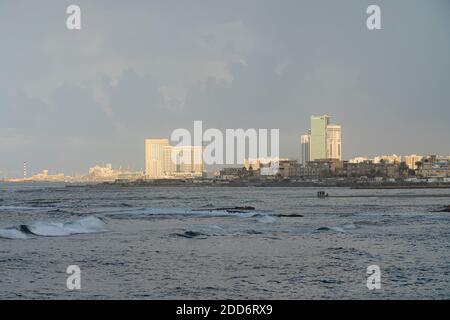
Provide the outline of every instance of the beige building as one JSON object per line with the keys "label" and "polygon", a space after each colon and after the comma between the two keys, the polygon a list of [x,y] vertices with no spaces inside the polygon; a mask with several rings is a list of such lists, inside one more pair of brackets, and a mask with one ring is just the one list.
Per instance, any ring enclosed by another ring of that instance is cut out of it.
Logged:
{"label": "beige building", "polygon": [[327,159],[336,159],[341,160],[342,158],[341,150],[342,146],[341,130],[341,126],[339,125],[333,124],[329,124],[326,128],[326,140]]}
{"label": "beige building", "polygon": [[165,174],[164,157],[165,149],[169,144],[169,139],[145,139],[145,176],[152,179],[159,178],[163,178]]}
{"label": "beige building", "polygon": [[378,156],[374,157],[373,162],[376,163],[376,164],[381,162],[393,164],[397,163],[401,163],[401,156],[397,156],[396,154],[392,155],[386,155]]}
{"label": "beige building", "polygon": [[170,166],[172,171],[167,173],[174,175],[181,175],[202,176],[203,172],[203,146],[177,146],[172,148],[171,158],[166,162],[171,162]]}
{"label": "beige building", "polygon": [[187,176],[192,177],[201,177],[203,174],[203,146],[171,146],[168,139],[147,139],[145,142],[146,162],[145,168],[145,176],[150,179],[170,178]]}
{"label": "beige building", "polygon": [[48,173],[50,172],[47,170],[43,170],[42,172],[32,176],[30,180],[33,181],[40,181],[55,182],[59,182],[64,181],[66,177],[65,176],[63,173],[53,174],[53,175]]}
{"label": "beige building", "polygon": [[407,165],[409,169],[416,170],[417,168],[417,164],[415,163],[422,161],[423,157],[423,156],[412,154],[414,155],[406,156],[405,155],[404,160]]}
{"label": "beige building", "polygon": [[174,151],[173,147],[169,145],[165,146],[164,145],[163,154],[163,169],[164,175],[169,175],[173,172],[176,172],[177,168],[176,163],[177,162],[172,160],[172,155]]}
{"label": "beige building", "polygon": [[349,163],[354,164],[362,163],[367,162],[372,162],[372,160],[367,157],[356,157],[351,159],[350,158]]}

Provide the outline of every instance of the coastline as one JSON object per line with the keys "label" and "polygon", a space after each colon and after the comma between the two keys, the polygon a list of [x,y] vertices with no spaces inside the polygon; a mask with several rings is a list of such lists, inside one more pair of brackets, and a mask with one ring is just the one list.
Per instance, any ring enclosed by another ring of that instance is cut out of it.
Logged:
{"label": "coastline", "polygon": [[75,182],[53,181],[24,181],[18,182],[4,181],[0,181],[0,184],[22,184],[35,185],[39,184],[46,185],[62,185],[69,188],[84,187],[99,187],[103,186],[132,187],[172,187],[176,188],[181,187],[209,187],[218,188],[225,187],[229,188],[238,187],[275,188],[279,187],[286,188],[337,188],[362,189],[371,189],[375,190],[382,189],[401,190],[424,189],[450,189],[450,183],[430,183],[426,184],[408,183],[401,182],[397,183],[388,183],[372,184],[368,183],[340,182],[321,181],[317,182],[305,181],[300,182],[294,181],[236,181],[222,182],[203,180],[175,180],[164,179],[158,180],[116,181],[105,181]]}

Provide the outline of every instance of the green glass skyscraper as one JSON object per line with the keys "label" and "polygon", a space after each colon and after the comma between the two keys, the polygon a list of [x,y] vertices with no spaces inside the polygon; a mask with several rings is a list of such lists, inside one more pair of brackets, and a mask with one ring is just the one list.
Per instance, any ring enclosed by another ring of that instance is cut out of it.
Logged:
{"label": "green glass skyscraper", "polygon": [[310,152],[310,160],[313,161],[319,159],[327,159],[327,147],[326,140],[327,136],[326,134],[328,123],[329,125],[330,118],[327,114],[322,116],[311,116],[311,129]]}

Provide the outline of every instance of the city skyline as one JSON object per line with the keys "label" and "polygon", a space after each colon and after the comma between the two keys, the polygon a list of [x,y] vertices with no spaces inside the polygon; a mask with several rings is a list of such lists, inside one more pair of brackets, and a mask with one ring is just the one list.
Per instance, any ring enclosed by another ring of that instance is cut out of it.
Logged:
{"label": "city skyline", "polygon": [[[112,176],[118,178],[121,173],[131,179],[139,179],[191,178],[200,178],[207,173],[213,173],[230,165],[205,165],[203,158],[204,146],[172,146],[169,138],[151,138],[145,140],[144,165],[140,170],[129,166],[124,169],[120,164],[115,166],[118,170],[113,169],[113,165],[109,161],[104,161],[89,168],[88,176],[97,173],[104,177]],[[404,163],[412,170],[417,169],[417,163],[425,157],[435,156],[450,159],[450,155],[445,155],[433,153],[425,155],[418,155],[414,153],[399,155],[395,153],[390,155],[379,153],[371,157],[364,155],[357,155],[346,159],[330,157],[332,148],[328,143],[341,142],[340,134],[341,126],[330,122],[331,115],[311,116],[311,126],[316,121],[323,125],[323,130],[325,134],[322,138],[327,144],[320,143],[316,148],[324,148],[323,153],[328,156],[311,159],[311,129],[308,130],[308,134],[300,135],[300,156],[293,158],[283,157],[273,158],[277,161],[294,161],[304,165],[310,162],[326,160],[336,160],[353,164],[368,162],[377,164],[382,162],[396,164]],[[29,170],[28,162],[24,160],[22,168],[23,176],[14,176],[8,175],[8,171],[0,168],[0,178],[38,180],[49,177],[48,181],[61,181],[67,178],[80,178],[84,179],[87,177],[85,171],[66,176],[61,170],[49,170],[48,167]],[[243,164],[235,164],[230,167],[238,168],[243,167],[248,168],[251,161],[265,161],[270,164],[271,158],[262,158],[252,159],[246,158]],[[333,132],[333,138],[327,137],[330,128],[335,131],[338,127],[339,135]],[[105,176],[105,170],[110,172]],[[26,175],[31,171],[31,176]],[[183,155],[184,153],[190,156]]]}
{"label": "city skyline", "polygon": [[[346,158],[342,158],[342,125],[331,122],[332,115],[326,114],[320,116],[310,115],[310,127],[305,134],[300,134],[299,145],[300,153],[295,157],[286,157],[282,155],[277,159],[288,161],[296,161],[300,164],[304,165],[311,161],[330,160],[337,160],[355,164],[366,162],[379,163],[383,160],[387,163],[399,163],[403,162],[411,169],[417,169],[416,163],[424,157],[433,155],[446,157],[450,159],[450,156],[434,153],[423,155],[412,153],[401,155],[393,154],[374,153],[370,156],[359,154]],[[129,165],[124,172],[132,178],[161,179],[167,178],[200,177],[207,173],[211,173],[227,166],[217,164],[205,165],[203,152],[209,143],[202,142],[204,146],[184,145],[171,145],[172,141],[167,138],[149,138],[144,140],[145,148],[143,165],[138,169]],[[63,180],[67,178],[86,177],[84,171],[66,176],[63,170],[48,169],[47,166],[29,171],[28,160],[22,163],[23,176],[10,174],[8,170],[0,167],[0,178],[29,179],[41,180],[47,177],[51,180]],[[95,170],[109,170],[116,179],[122,171],[122,164],[116,164],[120,171],[114,172],[112,162],[106,159],[101,162],[102,167],[97,164],[89,169],[89,176]],[[248,167],[249,158],[245,158],[244,167]],[[234,167],[243,167],[238,163],[233,163]],[[31,172],[31,177],[27,176],[27,172]],[[245,148],[247,154],[248,150],[248,144]],[[259,158],[253,160],[259,161]]]}
{"label": "city skyline", "polygon": [[[42,1],[38,3],[2,2],[0,26],[2,40],[0,86],[0,169],[7,169],[8,175],[21,176],[23,162],[27,161],[31,173],[47,168],[59,172],[78,173],[96,163],[109,162],[143,169],[142,141],[148,137],[170,136],[172,129],[189,127],[194,119],[203,120],[206,126],[223,130],[227,128],[280,128],[280,154],[291,159],[299,158],[299,133],[307,130],[311,114],[331,114],[343,128],[343,159],[361,155],[370,157],[379,154],[449,154],[450,128],[446,123],[449,118],[450,46],[448,40],[450,3],[442,0],[427,3],[419,1],[379,1],[383,14],[383,30],[369,31],[365,25],[367,1],[354,2],[290,1],[284,3],[260,1],[216,3],[209,5],[194,3],[137,2],[132,5],[110,0],[108,4],[82,0],[77,3],[83,11],[83,29],[69,32],[65,25],[67,2]],[[133,25],[116,21],[135,21]]]}

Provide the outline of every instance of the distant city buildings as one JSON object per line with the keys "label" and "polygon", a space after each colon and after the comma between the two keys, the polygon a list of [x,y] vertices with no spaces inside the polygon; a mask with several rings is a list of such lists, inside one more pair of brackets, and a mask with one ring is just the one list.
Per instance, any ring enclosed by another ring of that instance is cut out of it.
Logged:
{"label": "distant city buildings", "polygon": [[353,164],[358,163],[368,162],[378,164],[376,163],[381,163],[398,164],[403,162],[407,165],[409,169],[413,170],[417,170],[417,163],[423,159],[423,156],[418,155],[414,154],[406,156],[399,156],[395,154],[393,155],[388,155],[376,156],[371,159],[367,157],[356,157],[349,160],[349,163]]}
{"label": "distant city buildings", "polygon": [[166,161],[171,163],[170,165],[170,169],[165,172],[169,176],[184,176],[201,177],[203,174],[203,146],[177,146],[175,147],[171,147],[171,157]]}
{"label": "distant city buildings", "polygon": [[425,157],[419,162],[417,164],[417,176],[424,178],[445,179],[450,178],[450,157],[441,157],[434,155],[430,155],[432,156]]}
{"label": "distant city buildings", "polygon": [[369,158],[365,157],[356,157],[351,159],[350,158],[349,163],[354,164],[366,162],[372,161]]}
{"label": "distant city buildings", "polygon": [[270,158],[271,157],[267,158],[248,159],[244,159],[244,167],[248,170],[258,170],[262,168],[266,168],[277,164],[281,161],[285,160],[289,160],[285,158],[274,157]]}
{"label": "distant city buildings", "polygon": [[93,167],[89,168],[88,180],[97,181],[105,181],[118,179],[117,178],[120,173],[120,170],[115,170],[112,168],[112,164],[106,164],[105,166],[101,166],[97,165]]}
{"label": "distant city buildings", "polygon": [[308,161],[312,161],[322,159],[335,159],[342,160],[342,129],[340,125],[330,123],[331,116],[326,115],[320,116],[311,116],[311,128],[307,134],[301,136],[301,162],[305,165]]}
{"label": "distant city buildings", "polygon": [[[311,116],[311,127],[306,134],[300,136],[301,156],[299,161],[285,158],[274,157],[251,159],[245,159],[242,167],[228,167],[219,169],[210,180],[205,173],[203,157],[204,146],[171,146],[168,139],[145,139],[145,169],[140,171],[125,170],[121,168],[115,169],[112,164],[96,165],[90,168],[88,173],[74,176],[66,176],[62,173],[50,174],[48,169],[30,177],[27,162],[23,162],[23,178],[6,179],[4,170],[0,172],[4,181],[20,182],[24,181],[53,182],[123,182],[136,181],[141,182],[145,180],[159,184],[185,182],[208,183],[212,180],[221,183],[227,183],[231,181],[256,183],[277,181],[288,182],[292,181],[314,183],[328,182],[348,184],[359,183],[403,182],[414,183],[450,183],[450,157],[445,157],[433,155],[425,156],[414,154],[404,156],[396,155],[378,155],[371,158],[364,156],[355,157],[347,161],[342,159],[342,126],[330,122],[331,117],[327,115]],[[180,181],[174,181],[168,179],[180,179]]]}
{"label": "distant city buildings", "polygon": [[203,166],[203,146],[171,146],[168,139],[145,139],[145,177],[149,179],[157,179],[183,177],[202,177],[204,169]]}
{"label": "distant city buildings", "polygon": [[62,173],[53,174],[49,174],[49,170],[44,170],[40,173],[36,174],[29,178],[30,181],[36,181],[55,182],[64,182],[66,179],[65,175]]}
{"label": "distant city buildings", "polygon": [[381,162],[394,164],[397,163],[401,163],[402,161],[402,157],[395,154],[393,155],[387,155],[377,156],[373,158],[373,162],[376,163],[381,163]]}

